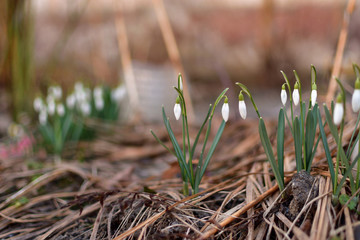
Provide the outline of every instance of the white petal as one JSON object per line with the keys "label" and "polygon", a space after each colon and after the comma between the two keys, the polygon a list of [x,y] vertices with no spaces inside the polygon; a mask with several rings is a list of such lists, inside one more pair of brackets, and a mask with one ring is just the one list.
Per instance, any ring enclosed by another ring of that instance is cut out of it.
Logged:
{"label": "white petal", "polygon": [[312,90],[311,93],[311,101],[313,108],[316,102],[317,96],[317,90]]}
{"label": "white petal", "polygon": [[287,99],[287,95],[286,90],[282,89],[281,92],[281,101],[284,106],[285,106]]}
{"label": "white petal", "polygon": [[174,113],[176,120],[179,120],[181,113],[181,108],[180,104],[176,103],[178,104],[175,104],[174,109]]}
{"label": "white petal", "polygon": [[97,98],[99,99],[95,99],[95,107],[98,111],[102,110],[104,106],[104,102],[102,98]]}
{"label": "white petal", "polygon": [[65,113],[65,109],[63,104],[58,104],[57,107],[57,112],[59,116],[63,116]]}
{"label": "white petal", "polygon": [[300,99],[299,94],[299,90],[298,89],[294,89],[293,94],[293,101],[295,106],[297,106],[299,102],[299,97]]}
{"label": "white petal", "polygon": [[225,122],[227,122],[229,118],[229,105],[228,103],[224,103],[222,107],[222,116]]}
{"label": "white petal", "polygon": [[344,111],[343,104],[341,103],[336,103],[334,109],[334,113],[333,118],[334,124],[338,126],[341,122],[343,118]]}
{"label": "white petal", "polygon": [[244,119],[246,119],[247,114],[245,101],[239,101],[239,108],[240,116]]}
{"label": "white petal", "polygon": [[40,111],[43,107],[43,102],[41,98],[40,97],[36,97],[38,98],[35,98],[33,105],[34,108],[36,112],[40,112]]}
{"label": "white petal", "polygon": [[66,100],[67,107],[71,109],[73,109],[75,105],[76,101],[75,95],[72,94],[68,96]]}
{"label": "white petal", "polygon": [[352,108],[354,112],[358,112],[360,109],[360,89],[355,89],[352,97]]}
{"label": "white petal", "polygon": [[47,110],[49,115],[53,115],[54,114],[56,109],[56,105],[54,100],[50,101],[48,101],[48,103]]}
{"label": "white petal", "polygon": [[47,114],[46,110],[42,110],[39,115],[39,120],[40,124],[45,125],[47,121]]}

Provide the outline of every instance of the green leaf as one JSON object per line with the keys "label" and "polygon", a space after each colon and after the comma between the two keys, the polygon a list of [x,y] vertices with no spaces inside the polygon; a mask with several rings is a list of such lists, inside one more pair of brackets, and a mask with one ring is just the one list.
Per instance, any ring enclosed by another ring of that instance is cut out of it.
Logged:
{"label": "green leaf", "polygon": [[271,166],[275,176],[275,178],[279,186],[280,191],[282,191],[284,188],[284,179],[282,178],[281,177],[273,152],[269,138],[267,134],[266,126],[265,125],[264,121],[260,116],[259,123],[259,133],[261,141],[262,144],[266,154]]}
{"label": "green leaf", "polygon": [[307,115],[306,124],[305,141],[305,145],[306,153],[304,153],[306,156],[306,166],[308,169],[308,165],[311,160],[313,148],[315,140],[316,128],[316,120],[313,113],[313,110],[309,110]]}
{"label": "green leaf", "polygon": [[282,179],[284,178],[284,144],[285,130],[285,126],[284,111],[282,107],[279,112],[278,122],[277,137],[277,150],[278,162],[279,172]]}
{"label": "green leaf", "polygon": [[212,117],[214,113],[216,107],[220,101],[224,96],[226,92],[227,92],[229,88],[227,88],[223,90],[221,94],[220,92],[220,94],[216,100],[213,106],[213,107],[210,117]]}
{"label": "green leaf", "polygon": [[324,126],[323,126],[321,117],[320,112],[321,111],[318,111],[319,127],[323,145],[325,153],[326,158],[328,163],[330,173],[333,187],[335,186],[335,175],[333,163],[329,148],[326,135],[324,130]]}
{"label": "green leaf", "polygon": [[[208,165],[213,154],[218,143],[220,139],[226,124],[227,123],[223,120],[219,128],[211,146],[207,155],[205,159],[204,164],[201,169],[200,178],[200,182],[202,178]],[[200,183],[199,181],[198,185]]]}
{"label": "green leaf", "polygon": [[296,117],[294,121],[293,127],[294,131],[294,141],[295,151],[296,167],[298,172],[302,170],[303,169],[302,162],[302,145],[301,136],[300,121],[298,117]]}
{"label": "green leaf", "polygon": [[[349,203],[348,205],[347,205],[350,210],[356,210],[357,202],[358,199],[355,196]],[[351,197],[345,194],[341,194],[339,198],[340,203],[344,206],[349,200],[350,198]]]}
{"label": "green leaf", "polygon": [[[346,171],[338,186],[338,187],[335,192],[335,195],[338,196],[342,187],[343,186],[345,182],[348,177],[350,178],[350,184],[353,185],[354,185],[353,177],[351,173],[353,168],[357,162],[358,161],[353,161],[351,165],[347,167],[346,166]],[[356,189],[352,186],[351,185],[351,190],[353,194],[356,192]],[[359,158],[360,157],[360,153],[359,153],[355,159]]]}
{"label": "green leaf", "polygon": [[169,152],[176,157],[177,157],[175,153],[164,144],[156,135],[151,129],[150,131],[151,133],[159,144],[160,144]]}
{"label": "green leaf", "polygon": [[354,63],[353,66],[354,71],[358,79],[359,77],[360,79],[360,69],[358,65]]}

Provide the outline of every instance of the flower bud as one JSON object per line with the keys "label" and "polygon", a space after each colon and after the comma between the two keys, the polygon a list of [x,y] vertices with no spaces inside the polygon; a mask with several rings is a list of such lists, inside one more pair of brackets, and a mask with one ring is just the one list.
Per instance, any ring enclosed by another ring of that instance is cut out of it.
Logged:
{"label": "flower bud", "polygon": [[299,93],[299,85],[297,81],[294,86],[293,97],[293,101],[295,106],[297,106],[299,102],[300,98]]}
{"label": "flower bud", "polygon": [[44,106],[44,104],[41,98],[39,97],[35,98],[35,99],[33,103],[34,110],[37,112],[40,112],[41,110]]}
{"label": "flower bud", "polygon": [[227,122],[229,118],[229,108],[228,99],[225,95],[224,103],[222,107],[222,116],[224,121]]}
{"label": "flower bud", "polygon": [[354,112],[358,112],[360,109],[360,80],[358,77],[357,80],[355,82],[355,89],[353,93],[352,100],[352,108]]}
{"label": "flower bud", "polygon": [[60,116],[64,116],[65,112],[65,110],[64,105],[60,103],[60,104],[57,105],[57,114]]}
{"label": "flower bud", "polygon": [[180,100],[179,95],[176,100],[176,103],[174,107],[174,113],[176,120],[179,120],[181,113],[181,111]]}
{"label": "flower bud", "polygon": [[244,102],[244,97],[242,93],[243,92],[240,92],[239,97],[239,108],[240,116],[244,119],[246,119],[247,114],[245,100]]}
{"label": "flower bud", "polygon": [[282,85],[281,96],[281,101],[284,106],[285,106],[287,99],[287,94],[285,88],[286,84],[285,83]]}
{"label": "flower bud", "polygon": [[317,94],[317,86],[315,82],[312,84],[311,99],[310,97],[313,108],[315,104],[316,104]]}
{"label": "flower bud", "polygon": [[47,121],[47,113],[46,109],[42,109],[39,114],[39,121],[41,125],[45,125]]}
{"label": "flower bud", "polygon": [[341,122],[343,118],[344,113],[344,109],[342,100],[342,96],[340,93],[337,97],[337,98],[334,109],[333,118],[334,124],[338,126]]}

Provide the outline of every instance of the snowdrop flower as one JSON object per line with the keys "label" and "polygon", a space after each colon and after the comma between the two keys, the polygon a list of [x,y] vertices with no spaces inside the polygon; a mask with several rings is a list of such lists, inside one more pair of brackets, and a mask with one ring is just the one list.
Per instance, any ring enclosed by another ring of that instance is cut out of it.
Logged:
{"label": "snowdrop flower", "polygon": [[294,86],[293,97],[293,101],[295,106],[297,106],[299,102],[300,98],[299,93],[299,85],[297,81]]}
{"label": "snowdrop flower", "polygon": [[75,105],[76,101],[75,95],[74,94],[70,94],[66,99],[66,104],[69,109],[73,109]]}
{"label": "snowdrop flower", "polygon": [[99,111],[103,109],[104,107],[104,100],[101,98],[95,98],[94,100],[95,104],[95,108]]}
{"label": "snowdrop flower", "polygon": [[103,97],[103,90],[101,86],[98,86],[94,88],[93,94],[95,99],[99,99]]}
{"label": "snowdrop flower", "polygon": [[75,90],[75,95],[76,101],[81,102],[86,101],[86,94],[84,89],[82,88],[78,90]]}
{"label": "snowdrop flower", "polygon": [[111,96],[112,100],[116,102],[119,102],[120,101],[125,97],[126,93],[126,89],[123,85],[119,85],[118,87],[113,90],[112,89]]}
{"label": "snowdrop flower", "polygon": [[176,102],[174,108],[174,113],[176,120],[179,120],[181,113],[180,99],[179,96],[176,98]]}
{"label": "snowdrop flower", "polygon": [[80,82],[76,82],[74,87],[75,91],[75,92],[82,91],[83,91],[83,84]]}
{"label": "snowdrop flower", "polygon": [[91,112],[91,107],[89,103],[85,101],[83,101],[82,103],[81,101],[80,108],[80,109],[83,115],[85,116],[89,116]]}
{"label": "snowdrop flower", "polygon": [[64,116],[65,112],[65,110],[64,105],[60,103],[60,104],[57,105],[57,114],[60,116]]}
{"label": "snowdrop flower", "polygon": [[285,88],[286,84],[285,83],[282,85],[281,96],[281,101],[284,106],[285,106],[287,99],[287,94]]}
{"label": "snowdrop flower", "polygon": [[334,109],[333,118],[334,124],[338,126],[341,122],[343,118],[344,113],[344,109],[342,100],[342,96],[340,93],[337,97],[336,103]]}
{"label": "snowdrop flower", "polygon": [[224,103],[222,107],[222,116],[224,121],[227,122],[229,118],[229,108],[228,99],[225,95]]}
{"label": "snowdrop flower", "polygon": [[34,110],[37,112],[40,112],[41,110],[42,108],[43,110],[44,104],[41,98],[40,97],[36,97],[33,103]]}
{"label": "snowdrop flower", "polygon": [[47,98],[47,110],[49,115],[52,116],[55,112],[56,105],[54,97],[51,95],[50,94]]}
{"label": "snowdrop flower", "polygon": [[42,109],[39,114],[39,121],[41,125],[45,125],[47,121],[47,113],[46,109]]}
{"label": "snowdrop flower", "polygon": [[355,88],[352,98],[352,108],[354,112],[358,112],[360,109],[360,80],[358,77],[357,80],[355,82]]}
{"label": "snowdrop flower", "polygon": [[59,100],[62,96],[62,90],[60,86],[51,86],[50,88],[49,86],[48,93],[48,94],[53,96],[55,100]]}
{"label": "snowdrop flower", "polygon": [[312,107],[314,107],[315,103],[316,105],[317,93],[317,86],[315,82],[312,84],[311,98],[309,99],[311,99]]}
{"label": "snowdrop flower", "polygon": [[240,116],[244,119],[246,119],[247,114],[245,100],[244,102],[244,97],[242,93],[243,92],[240,92],[239,97],[239,108]]}

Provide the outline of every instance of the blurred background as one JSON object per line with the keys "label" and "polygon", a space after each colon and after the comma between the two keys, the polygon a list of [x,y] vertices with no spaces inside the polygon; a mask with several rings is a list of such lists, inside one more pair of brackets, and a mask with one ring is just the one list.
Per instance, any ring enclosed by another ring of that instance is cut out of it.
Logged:
{"label": "blurred background", "polygon": [[[160,118],[160,108],[163,103],[170,112],[177,94],[170,87],[176,85],[177,75],[181,70],[186,81],[196,115],[205,113],[207,107],[225,87],[230,87],[230,104],[237,106],[238,89],[233,83],[240,81],[252,89],[264,115],[274,116],[274,108],[280,106],[280,87],[284,81],[280,73],[281,69],[293,80],[292,70],[297,69],[305,89],[310,88],[310,64],[315,64],[318,74],[319,93],[326,93],[345,7],[347,2],[343,0],[323,0],[319,1],[251,0],[246,1],[226,0],[197,1],[147,0],[118,1],[114,0],[51,0],[9,0],[0,2],[0,114],[1,129],[6,129],[6,125],[13,119],[19,122],[30,121],[28,113],[32,111],[32,103],[35,96],[45,93],[50,85],[60,85],[66,92],[73,88],[75,82],[80,81],[89,86],[102,84],[114,87],[122,83],[127,87],[129,109],[136,108],[142,121],[157,122]],[[357,7],[351,18],[348,37],[343,60],[342,78],[353,78],[352,63],[360,63],[360,21],[359,11]],[[238,115],[234,106],[233,119]]]}

